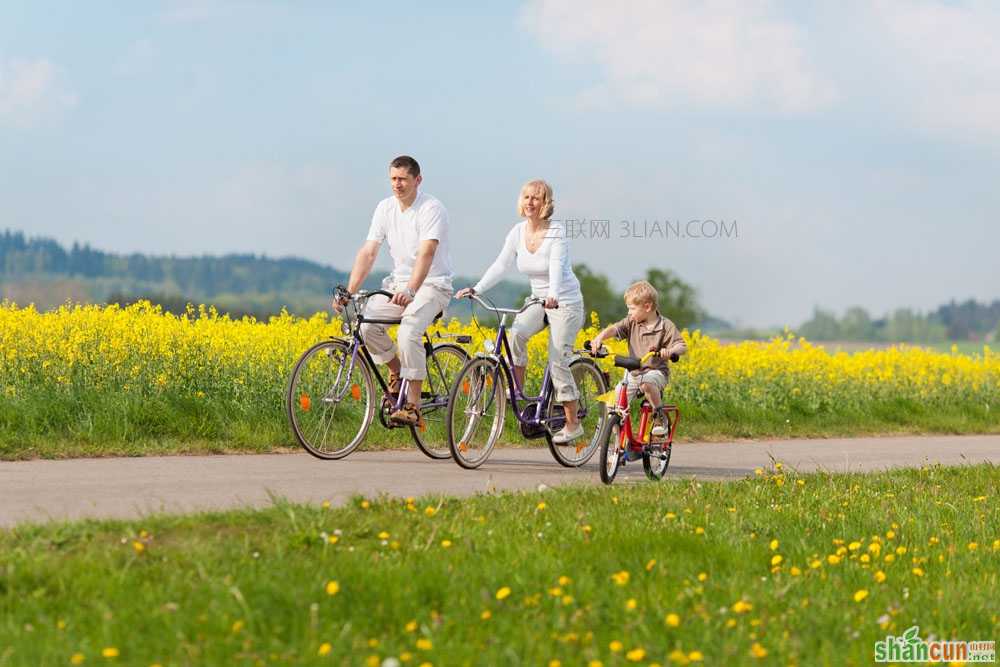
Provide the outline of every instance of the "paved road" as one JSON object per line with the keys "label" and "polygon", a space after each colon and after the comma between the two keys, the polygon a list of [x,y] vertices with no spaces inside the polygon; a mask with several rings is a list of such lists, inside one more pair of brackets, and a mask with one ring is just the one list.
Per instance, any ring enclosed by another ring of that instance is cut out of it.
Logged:
{"label": "paved road", "polygon": [[[270,504],[271,493],[296,501],[343,503],[354,494],[374,495],[386,493],[401,497],[437,493],[469,495],[490,490],[534,488],[543,483],[549,486],[573,482],[600,485],[595,459],[582,469],[566,469],[555,463],[546,449],[499,449],[481,469],[467,472],[450,461],[431,461],[417,451],[359,452],[340,462],[323,462],[304,454],[262,455],[191,456],[12,462],[0,462],[0,528],[26,521],[88,517],[129,518],[156,512],[180,512]],[[705,479],[734,479],[753,474],[754,467],[770,465],[771,456],[800,471],[869,471],[939,462],[945,464],[1000,462],[1000,436],[932,436],[676,444],[668,476]],[[616,484],[643,478],[641,463],[621,471]]]}

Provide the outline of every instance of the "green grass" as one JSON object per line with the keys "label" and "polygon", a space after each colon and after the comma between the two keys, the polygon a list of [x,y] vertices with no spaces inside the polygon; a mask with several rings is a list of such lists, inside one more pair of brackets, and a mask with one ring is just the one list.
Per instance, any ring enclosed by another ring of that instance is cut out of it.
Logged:
{"label": "green grass", "polygon": [[[177,517],[159,516],[140,521],[26,525],[0,534],[0,665],[66,665],[77,652],[90,664],[161,665],[379,664],[392,656],[405,665],[549,665],[670,663],[702,656],[706,664],[870,664],[874,641],[917,624],[924,638],[997,639],[998,620],[995,593],[1000,585],[1000,468],[982,465],[951,468],[934,467],[869,475],[797,475],[777,470],[735,483],[675,481],[604,487],[590,486],[465,499],[362,500],[334,509],[277,502],[269,509]],[[636,648],[646,653],[638,663],[626,658]],[[117,649],[118,658],[101,658],[107,648]],[[677,614],[677,627],[664,623],[669,614]],[[842,561],[828,562],[840,549]]]}
{"label": "green grass", "polygon": [[[76,396],[0,400],[0,460],[47,458],[278,452],[298,449],[279,402],[266,411],[238,411],[232,405],[172,397],[150,398],[93,393]],[[845,406],[836,411],[811,412],[793,407],[786,410],[722,403],[682,404],[677,440],[725,440],[747,438],[835,437],[871,435],[1000,433],[1000,409],[964,403],[934,404],[900,399],[891,401],[873,401],[860,408]],[[376,419],[359,451],[415,447],[407,429],[384,429]],[[512,414],[508,412],[502,443],[508,446],[538,446],[543,441],[522,439]]]}

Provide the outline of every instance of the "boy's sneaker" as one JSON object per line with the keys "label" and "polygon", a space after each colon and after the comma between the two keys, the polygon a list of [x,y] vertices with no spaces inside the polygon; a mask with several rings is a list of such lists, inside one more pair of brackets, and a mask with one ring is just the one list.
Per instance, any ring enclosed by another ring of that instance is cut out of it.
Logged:
{"label": "boy's sneaker", "polygon": [[662,438],[668,435],[669,431],[668,424],[669,426],[669,421],[666,415],[661,408],[657,410],[655,418],[655,424],[651,430],[651,437],[656,438]]}
{"label": "boy's sneaker", "polygon": [[420,424],[421,417],[419,409],[413,403],[407,402],[401,409],[397,410],[390,414],[389,419],[394,423],[412,426],[416,426]]}
{"label": "boy's sneaker", "polygon": [[567,444],[580,437],[584,434],[584,430],[582,424],[578,424],[575,430],[567,431],[567,427],[564,427],[554,435],[552,439],[555,444],[563,445]]}
{"label": "boy's sneaker", "polygon": [[668,433],[668,428],[662,425],[655,425],[651,431],[651,435],[656,438],[660,438],[665,437]]}

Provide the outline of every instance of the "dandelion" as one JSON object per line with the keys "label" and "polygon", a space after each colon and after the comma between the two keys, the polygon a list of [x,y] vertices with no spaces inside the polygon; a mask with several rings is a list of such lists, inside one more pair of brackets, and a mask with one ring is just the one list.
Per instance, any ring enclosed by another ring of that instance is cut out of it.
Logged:
{"label": "dandelion", "polygon": [[827,556],[827,562],[832,565],[836,565],[841,561],[841,557],[834,554],[832,554]]}
{"label": "dandelion", "polygon": [[536,507],[536,510],[540,512],[545,510],[547,506],[545,502],[543,501],[544,502],[539,502]]}
{"label": "dandelion", "polygon": [[923,577],[925,573],[923,569],[919,567],[914,567],[911,571],[915,576],[919,577]]}
{"label": "dandelion", "polygon": [[656,564],[656,559],[652,559],[647,562],[645,569],[647,572],[651,572],[654,568]]}
{"label": "dandelion", "polygon": [[695,528],[695,534],[699,535],[703,535],[705,534],[705,530],[703,527],[699,526]]}
{"label": "dandelion", "polygon": [[386,540],[390,537],[390,533],[389,533],[385,531],[381,531],[378,535],[378,539],[382,540]]}
{"label": "dandelion", "polygon": [[322,657],[326,656],[330,654],[332,650],[332,645],[327,642],[323,642],[319,647],[317,651],[318,656]]}
{"label": "dandelion", "polygon": [[492,616],[492,614],[490,610],[484,610],[481,614],[480,616],[481,620],[489,620]]}
{"label": "dandelion", "polygon": [[630,575],[628,571],[622,570],[611,575],[612,580],[619,586],[624,586],[628,583],[630,579]]}
{"label": "dandelion", "polygon": [[638,662],[643,660],[646,655],[646,651],[642,648],[636,648],[631,650],[626,653],[626,659],[631,662]]}
{"label": "dandelion", "polygon": [[243,620],[236,620],[232,625],[231,630],[233,634],[237,634],[241,632],[245,624]]}
{"label": "dandelion", "polygon": [[572,581],[570,577],[563,575],[559,577],[558,582],[560,586],[568,586]]}
{"label": "dandelion", "polygon": [[809,564],[810,569],[817,569],[821,567],[822,566],[822,562],[817,559],[813,559]]}
{"label": "dandelion", "polygon": [[441,543],[442,548],[448,549],[452,546],[452,542],[448,539],[443,539]]}
{"label": "dandelion", "polygon": [[137,540],[132,542],[132,546],[136,554],[142,554],[146,549],[146,545],[142,542]]}
{"label": "dandelion", "polygon": [[427,506],[424,510],[424,514],[429,517],[433,517],[437,512],[435,508],[431,506]]}
{"label": "dandelion", "polygon": [[851,551],[856,551],[860,549],[861,545],[862,544],[858,541],[854,541],[849,544],[848,549]]}
{"label": "dandelion", "polygon": [[417,649],[427,651],[432,649],[433,645],[431,640],[425,638],[421,638],[416,641],[415,645]]}
{"label": "dandelion", "polygon": [[880,570],[874,573],[874,578],[877,583],[882,583],[887,579],[886,574]]}
{"label": "dandelion", "polygon": [[80,665],[84,663],[86,659],[84,654],[78,652],[73,654],[70,658],[70,663],[73,665]]}
{"label": "dandelion", "polygon": [[792,566],[790,569],[790,574],[793,576],[800,576],[801,574],[801,570],[800,568],[796,566]]}
{"label": "dandelion", "polygon": [[771,558],[771,562],[770,560],[772,566],[778,566],[782,562],[783,558],[780,554],[776,554]]}
{"label": "dandelion", "polygon": [[412,620],[404,626],[404,630],[408,633],[414,633],[418,627],[418,624],[416,620]]}
{"label": "dandelion", "polygon": [[775,551],[779,548],[779,542],[777,539],[773,539],[769,544],[770,550]]}
{"label": "dandelion", "polygon": [[866,589],[859,589],[854,593],[853,598],[855,602],[860,602],[868,597],[869,593]]}
{"label": "dandelion", "polygon": [[708,574],[704,572],[700,572],[697,576],[697,580],[700,582],[705,582],[708,578]]}
{"label": "dandelion", "polygon": [[325,590],[328,596],[333,596],[337,595],[340,591],[340,587],[339,582],[335,580],[332,580],[327,582],[325,586]]}
{"label": "dandelion", "polygon": [[609,648],[611,651],[616,653],[621,651],[623,648],[623,644],[618,640],[614,640],[609,643]]}
{"label": "dandelion", "polygon": [[677,628],[680,624],[680,618],[678,614],[674,613],[668,613],[665,618],[665,623],[668,627],[672,627]]}
{"label": "dandelion", "polygon": [[625,609],[631,611],[637,609],[637,601],[633,598],[631,598],[626,601]]}
{"label": "dandelion", "polygon": [[495,596],[497,600],[503,600],[507,598],[511,593],[511,588],[507,586],[503,586],[496,591]]}
{"label": "dandelion", "polygon": [[751,603],[741,599],[734,603],[731,608],[733,612],[739,614],[743,614],[749,612],[753,608]]}
{"label": "dandelion", "polygon": [[603,662],[597,659],[589,661],[587,667],[604,667]]}
{"label": "dandelion", "polygon": [[967,545],[967,549],[970,551],[975,551],[978,547],[978,543],[974,541],[973,542],[969,542]]}
{"label": "dandelion", "polygon": [[896,535],[895,531],[890,529],[885,534],[887,539],[890,540],[894,539]]}
{"label": "dandelion", "polygon": [[754,658],[761,659],[768,655],[767,649],[763,647],[760,643],[754,642],[750,649],[750,653]]}
{"label": "dandelion", "polygon": [[367,500],[363,500],[360,504],[361,509],[365,509],[366,510],[370,508],[371,507],[371,503]]}
{"label": "dandelion", "polygon": [[688,659],[692,662],[699,662],[703,661],[704,657],[701,651],[693,650],[687,655]]}
{"label": "dandelion", "polygon": [[102,656],[107,659],[113,659],[119,657],[120,653],[116,647],[106,647],[102,649]]}

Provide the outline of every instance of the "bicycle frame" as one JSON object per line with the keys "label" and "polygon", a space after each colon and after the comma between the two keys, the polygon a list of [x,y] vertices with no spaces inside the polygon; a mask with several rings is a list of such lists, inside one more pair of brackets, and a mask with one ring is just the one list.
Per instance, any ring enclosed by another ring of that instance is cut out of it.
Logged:
{"label": "bicycle frame", "polygon": [[[619,446],[623,448],[627,445],[630,450],[640,450],[649,442],[653,409],[647,400],[643,400],[640,410],[638,433],[633,432],[626,379],[621,381],[617,387],[616,400],[614,409],[621,417],[622,422]],[[674,404],[663,404],[664,412],[669,413],[670,429],[664,441],[666,443],[672,443],[676,428],[679,421],[679,409]]]}
{"label": "bicycle frame", "polygon": [[[542,411],[548,402],[553,390],[550,375],[550,365],[546,364],[542,378],[541,393],[537,396],[530,396],[523,393],[523,387],[517,384],[512,371],[513,365],[512,351],[506,333],[506,314],[502,312],[493,349],[493,354],[499,361],[497,367],[498,371],[502,369],[508,383],[511,405],[515,416],[520,423],[531,425],[543,425]],[[525,419],[522,414],[523,408],[535,404],[534,416],[529,419]],[[524,405],[518,403],[519,398]],[[494,388],[496,383],[494,378]]]}

